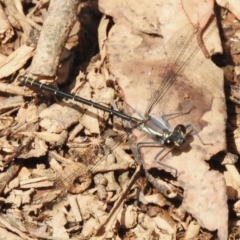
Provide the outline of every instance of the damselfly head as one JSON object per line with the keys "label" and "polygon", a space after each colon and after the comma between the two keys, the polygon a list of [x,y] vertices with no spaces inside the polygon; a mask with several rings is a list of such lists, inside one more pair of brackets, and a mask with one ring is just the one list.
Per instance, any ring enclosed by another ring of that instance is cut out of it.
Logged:
{"label": "damselfly head", "polygon": [[180,146],[184,144],[185,140],[186,131],[186,127],[184,125],[180,124],[176,126],[173,131],[164,141],[164,146],[168,148],[180,147]]}

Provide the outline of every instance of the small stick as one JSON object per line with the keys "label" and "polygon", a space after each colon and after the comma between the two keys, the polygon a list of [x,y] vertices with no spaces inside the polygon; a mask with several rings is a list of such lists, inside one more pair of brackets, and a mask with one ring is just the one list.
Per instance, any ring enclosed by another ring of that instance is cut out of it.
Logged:
{"label": "small stick", "polygon": [[51,0],[49,5],[47,18],[44,22],[43,27],[41,32],[36,50],[31,66],[31,73],[34,75],[41,76],[52,77],[56,74],[59,62],[59,60],[70,31],[76,19],[79,0],[71,0],[73,1],[65,0],[60,1],[58,0]]}

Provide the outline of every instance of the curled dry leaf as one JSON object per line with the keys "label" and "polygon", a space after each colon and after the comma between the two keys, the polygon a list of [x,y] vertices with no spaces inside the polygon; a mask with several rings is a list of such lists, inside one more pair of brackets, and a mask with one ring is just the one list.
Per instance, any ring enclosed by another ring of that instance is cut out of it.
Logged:
{"label": "curled dry leaf", "polygon": [[[191,125],[198,133],[204,143],[202,143],[197,135],[187,137],[187,144],[179,151],[173,151],[163,158],[162,163],[170,167],[164,167],[153,159],[161,149],[150,147],[141,148],[141,153],[146,169],[155,168],[168,170],[176,169],[180,185],[184,190],[184,206],[198,221],[203,227],[213,230],[219,229],[219,239],[226,239],[228,214],[225,182],[221,174],[210,170],[205,160],[209,160],[213,155],[226,150],[226,143],[225,128],[226,114],[225,99],[223,89],[223,78],[222,71],[215,66],[210,60],[205,58],[202,52],[194,50],[199,48],[195,36],[188,43],[184,42],[194,32],[192,26],[181,9],[181,4],[175,1],[166,5],[148,5],[148,11],[152,11],[151,16],[155,16],[154,12],[158,9],[158,16],[161,23],[161,32],[164,38],[153,37],[145,34],[133,28],[134,24],[124,24],[118,13],[120,7],[116,4],[109,9],[106,1],[100,1],[101,6],[104,12],[112,14],[116,22],[110,33],[107,43],[107,52],[109,60],[110,70],[118,79],[118,83],[123,91],[125,100],[136,112],[134,117],[144,116],[150,97],[156,92],[162,81],[162,75],[167,70],[170,75],[184,62],[183,72],[179,73],[173,83],[157,105],[151,110],[150,115],[159,116],[180,112],[186,112],[194,106],[196,109],[187,114],[169,120],[169,124],[174,127],[178,124]],[[222,52],[215,22],[206,31],[203,39],[207,38],[206,43],[207,48],[216,52]],[[136,129],[135,134],[138,142],[143,141],[138,138],[139,133]],[[180,49],[184,51],[182,55],[178,56]],[[206,202],[214,203],[206,206]],[[187,49],[182,49],[185,43]],[[168,16],[175,16],[171,20]],[[179,62],[174,61],[179,58]],[[187,94],[188,98],[183,97]]]}

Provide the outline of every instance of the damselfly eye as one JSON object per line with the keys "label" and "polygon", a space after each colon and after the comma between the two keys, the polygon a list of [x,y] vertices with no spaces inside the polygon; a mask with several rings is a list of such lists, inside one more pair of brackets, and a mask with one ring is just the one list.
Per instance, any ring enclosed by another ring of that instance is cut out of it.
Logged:
{"label": "damselfly eye", "polygon": [[164,146],[169,148],[173,148],[175,145],[174,146],[174,141],[170,138],[166,138],[164,141]]}
{"label": "damselfly eye", "polygon": [[186,127],[184,125],[180,124],[176,126],[174,130],[176,132],[183,132],[181,133],[186,134]]}

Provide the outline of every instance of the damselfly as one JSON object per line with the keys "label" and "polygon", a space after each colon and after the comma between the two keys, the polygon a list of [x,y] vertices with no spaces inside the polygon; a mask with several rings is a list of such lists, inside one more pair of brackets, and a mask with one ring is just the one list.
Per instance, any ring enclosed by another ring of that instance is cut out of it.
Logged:
{"label": "damselfly", "polygon": [[[159,157],[166,147],[170,149],[181,147],[185,141],[185,138],[187,134],[194,129],[189,125],[178,124],[173,130],[170,126],[164,116],[158,118],[150,114],[154,108],[161,100],[168,90],[174,83],[176,79],[190,63],[190,62],[199,50],[201,46],[193,47],[193,42],[195,39],[196,33],[193,28],[187,35],[178,34],[184,29],[181,30],[168,41],[170,45],[178,42],[179,49],[177,55],[174,52],[174,56],[166,55],[166,65],[160,80],[156,87],[152,92],[152,95],[144,115],[137,118],[123,112],[115,110],[89,100],[62,91],[51,86],[46,85],[26,76],[20,76],[19,79],[23,85],[44,90],[52,93],[58,96],[68,98],[73,100],[104,111],[123,119],[129,122],[132,128],[132,129],[137,128],[151,138],[152,142],[144,143],[146,142],[140,142],[136,145],[138,149],[146,146],[154,145],[162,148],[154,158],[154,159],[161,164]],[[193,106],[188,112],[172,114],[173,115],[177,115],[187,114],[195,107]],[[215,25],[208,35],[203,39],[205,40],[215,29]],[[197,135],[201,142],[204,144],[199,135]],[[187,132],[188,128],[191,130]],[[187,52],[187,55],[184,53]]]}
{"label": "damselfly", "polygon": [[[163,122],[159,122],[159,120],[155,118],[150,116],[150,115],[143,119],[138,119],[119,111],[109,108],[97,103],[75,95],[64,92],[58,89],[48,85],[39,82],[25,76],[20,76],[19,79],[21,83],[27,86],[38,88],[52,93],[60,97],[64,97],[93,107],[104,111],[128,121],[136,127],[143,131],[150,137],[155,141],[160,142],[161,145],[168,148],[179,147],[184,143],[186,132],[186,127],[181,124],[177,125],[172,131],[168,123],[163,119]],[[158,130],[164,130],[163,131]]]}

